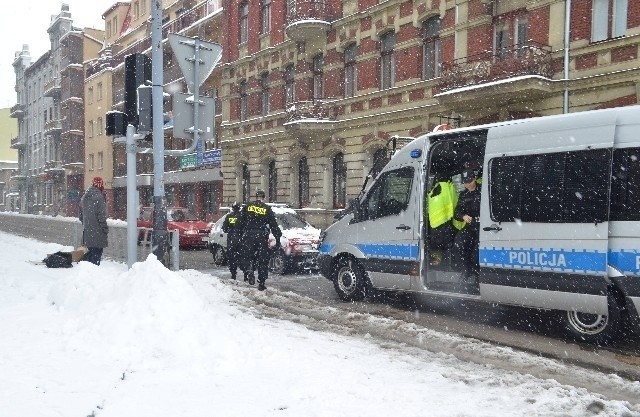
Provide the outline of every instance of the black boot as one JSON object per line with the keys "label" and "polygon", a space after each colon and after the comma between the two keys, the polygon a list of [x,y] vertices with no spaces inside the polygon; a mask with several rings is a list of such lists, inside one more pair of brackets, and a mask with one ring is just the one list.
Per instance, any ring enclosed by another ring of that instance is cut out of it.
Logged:
{"label": "black boot", "polygon": [[254,285],[255,283],[255,276],[253,272],[252,271],[248,273],[248,281],[249,285]]}
{"label": "black boot", "polygon": [[264,291],[266,288],[265,283],[263,282],[259,282],[257,289],[260,291]]}

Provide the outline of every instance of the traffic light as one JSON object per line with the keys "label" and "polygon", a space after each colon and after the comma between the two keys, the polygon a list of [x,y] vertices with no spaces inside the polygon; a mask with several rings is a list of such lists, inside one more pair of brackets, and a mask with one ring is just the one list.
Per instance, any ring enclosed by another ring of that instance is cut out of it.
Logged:
{"label": "traffic light", "polygon": [[138,53],[134,53],[125,57],[125,92],[124,96],[125,106],[125,112],[127,116],[127,122],[131,124],[137,128],[139,123],[138,108],[138,87],[150,84],[152,79],[152,68],[151,59],[146,55]]}
{"label": "traffic light", "polygon": [[110,111],[106,113],[106,124],[105,128],[107,136],[124,136],[126,133],[127,120],[126,119],[126,114],[118,111]]}

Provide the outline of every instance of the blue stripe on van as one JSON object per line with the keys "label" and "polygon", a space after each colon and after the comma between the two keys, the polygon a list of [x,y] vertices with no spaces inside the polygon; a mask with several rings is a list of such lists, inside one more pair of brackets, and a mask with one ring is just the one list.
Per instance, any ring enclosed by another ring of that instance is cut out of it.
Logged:
{"label": "blue stripe on van", "polygon": [[[412,260],[419,260],[419,246],[416,244],[408,245],[410,244],[360,244],[356,245],[365,255],[368,258],[389,259]],[[322,244],[319,248],[319,253],[322,255],[329,255],[335,244]]]}
{"label": "blue stripe on van", "polygon": [[517,269],[540,270],[563,272],[598,273],[606,273],[607,259],[607,253],[583,250],[583,251],[555,249],[515,248],[490,248],[484,247],[479,250],[480,266],[509,269]]}
{"label": "blue stripe on van", "polygon": [[367,258],[374,258],[412,260],[419,260],[419,246],[415,244],[358,244],[357,247],[364,253]]}
{"label": "blue stripe on van", "polygon": [[610,265],[626,275],[640,275],[640,253],[636,250],[621,250],[617,251],[609,250],[609,263]]}

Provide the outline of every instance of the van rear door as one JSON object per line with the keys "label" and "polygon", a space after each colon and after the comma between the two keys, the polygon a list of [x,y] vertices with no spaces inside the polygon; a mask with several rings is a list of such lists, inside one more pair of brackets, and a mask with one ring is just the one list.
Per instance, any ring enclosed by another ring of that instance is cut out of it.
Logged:
{"label": "van rear door", "polygon": [[606,284],[608,240],[608,214],[611,160],[616,124],[615,112],[584,112],[575,114],[534,119],[491,128],[488,135],[484,165],[485,179],[482,186],[480,248],[479,258],[481,267],[480,288],[481,296],[487,300],[536,307],[578,311],[597,314],[607,314]]}

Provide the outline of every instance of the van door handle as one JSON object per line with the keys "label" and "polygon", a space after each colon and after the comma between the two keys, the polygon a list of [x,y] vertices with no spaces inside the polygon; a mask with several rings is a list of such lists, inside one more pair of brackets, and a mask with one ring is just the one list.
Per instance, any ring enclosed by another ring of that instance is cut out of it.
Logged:
{"label": "van door handle", "polygon": [[411,229],[411,227],[403,224],[402,224],[398,226],[397,225],[396,229],[401,230],[407,230]]}
{"label": "van door handle", "polygon": [[494,224],[493,225],[486,227],[483,228],[484,231],[500,231],[503,229],[499,226]]}

